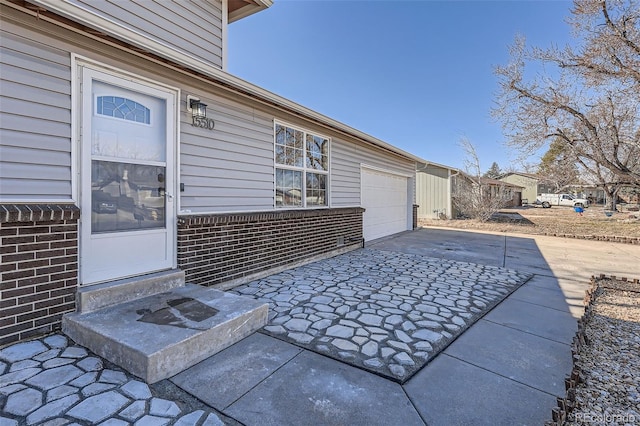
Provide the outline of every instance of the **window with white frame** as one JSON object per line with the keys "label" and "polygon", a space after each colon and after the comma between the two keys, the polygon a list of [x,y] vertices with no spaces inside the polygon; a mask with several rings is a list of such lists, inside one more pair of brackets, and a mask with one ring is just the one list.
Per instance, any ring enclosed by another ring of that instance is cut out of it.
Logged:
{"label": "window with white frame", "polygon": [[275,205],[279,208],[328,206],[329,162],[329,139],[300,129],[276,123],[275,128]]}

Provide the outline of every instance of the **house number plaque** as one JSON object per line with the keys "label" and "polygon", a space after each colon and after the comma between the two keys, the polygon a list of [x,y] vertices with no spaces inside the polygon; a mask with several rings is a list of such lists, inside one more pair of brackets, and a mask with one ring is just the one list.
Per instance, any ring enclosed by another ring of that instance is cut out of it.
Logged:
{"label": "house number plaque", "polygon": [[200,117],[194,116],[196,117],[192,117],[192,126],[206,129],[211,130],[213,130],[215,126],[215,122],[213,119],[204,117]]}

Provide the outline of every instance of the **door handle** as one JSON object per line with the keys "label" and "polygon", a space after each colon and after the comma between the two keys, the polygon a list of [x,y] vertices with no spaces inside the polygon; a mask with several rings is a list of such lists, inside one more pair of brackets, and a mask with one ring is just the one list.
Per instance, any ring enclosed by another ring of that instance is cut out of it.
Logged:
{"label": "door handle", "polygon": [[173,201],[173,195],[169,193],[165,193],[166,197],[168,201]]}

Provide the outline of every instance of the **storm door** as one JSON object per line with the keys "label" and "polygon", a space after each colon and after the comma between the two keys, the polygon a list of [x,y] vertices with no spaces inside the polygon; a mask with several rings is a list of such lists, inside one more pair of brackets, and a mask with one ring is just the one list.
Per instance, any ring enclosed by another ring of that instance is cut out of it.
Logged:
{"label": "storm door", "polygon": [[90,284],[172,268],[175,264],[174,152],[175,140],[175,92],[125,79],[84,67],[82,77],[81,186],[81,242],[80,275],[82,284]]}

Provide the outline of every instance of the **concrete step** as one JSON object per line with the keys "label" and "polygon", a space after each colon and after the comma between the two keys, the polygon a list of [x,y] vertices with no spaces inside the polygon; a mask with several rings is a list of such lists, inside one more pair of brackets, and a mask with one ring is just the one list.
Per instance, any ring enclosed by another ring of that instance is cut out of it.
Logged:
{"label": "concrete step", "polygon": [[174,268],[174,270],[163,271],[99,284],[82,287],[77,291],[77,311],[83,313],[90,312],[136,299],[168,291],[185,285],[185,272]]}
{"label": "concrete step", "polygon": [[173,376],[235,343],[266,325],[268,318],[268,305],[252,299],[223,292],[215,289],[188,284],[183,287],[175,288],[168,292],[153,295],[86,313],[72,313],[64,316],[62,322],[63,332],[76,342],[149,383],[153,383]]}

